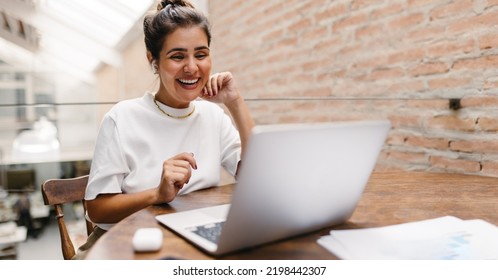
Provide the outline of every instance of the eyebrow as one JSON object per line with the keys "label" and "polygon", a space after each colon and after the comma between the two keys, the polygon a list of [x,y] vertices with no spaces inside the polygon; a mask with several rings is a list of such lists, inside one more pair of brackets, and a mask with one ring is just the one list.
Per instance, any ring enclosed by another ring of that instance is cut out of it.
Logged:
{"label": "eyebrow", "polygon": [[[182,52],[186,52],[189,51],[185,48],[174,48],[170,50],[165,54],[168,54],[172,52],[178,51]],[[205,50],[209,50],[209,47],[205,46],[200,46],[195,48],[194,47],[194,51]]]}

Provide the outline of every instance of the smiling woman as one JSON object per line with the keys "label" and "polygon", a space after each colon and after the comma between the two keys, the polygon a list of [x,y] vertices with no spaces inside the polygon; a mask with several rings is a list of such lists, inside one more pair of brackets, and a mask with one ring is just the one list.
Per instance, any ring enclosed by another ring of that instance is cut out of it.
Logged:
{"label": "smiling woman", "polygon": [[164,45],[159,58],[155,59],[149,50],[148,55],[149,61],[154,64],[161,81],[158,93],[156,95],[156,100],[171,107],[180,108],[186,108],[194,100],[199,96],[200,90],[208,81],[212,65],[209,53],[208,40],[205,32],[199,27],[180,27],[170,34],[164,42]]}
{"label": "smiling woman", "polygon": [[[220,181],[220,166],[235,176],[250,132],[254,124],[243,98],[237,88],[231,73],[226,72],[211,74],[210,42],[211,38],[209,24],[206,17],[186,1],[163,1],[159,4],[156,12],[145,17],[144,28],[147,57],[160,81],[158,92],[146,92],[143,97],[118,102],[105,116],[97,140],[85,196],[88,211],[87,216],[97,227],[75,257],[81,258],[97,239],[116,223],[133,213],[154,204],[169,203],[178,195],[218,185]],[[229,110],[229,116],[215,103],[221,103]]]}

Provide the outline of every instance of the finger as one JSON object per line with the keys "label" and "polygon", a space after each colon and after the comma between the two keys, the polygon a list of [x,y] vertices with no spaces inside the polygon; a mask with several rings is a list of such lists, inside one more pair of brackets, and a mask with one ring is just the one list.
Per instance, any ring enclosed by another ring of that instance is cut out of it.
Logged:
{"label": "finger", "polygon": [[175,160],[180,160],[187,161],[190,165],[192,168],[197,169],[197,166],[195,158],[193,153],[184,152],[184,153],[179,154],[173,157],[172,159]]}
{"label": "finger", "polygon": [[204,96],[208,96],[209,92],[209,89],[208,89],[210,85],[210,79],[208,78],[202,89],[201,94]]}
{"label": "finger", "polygon": [[184,174],[188,177],[192,176],[191,175],[191,168],[189,164],[184,162],[177,165],[169,166],[167,172],[168,170],[169,174]]}
{"label": "finger", "polygon": [[215,96],[218,94],[219,86],[220,85],[219,80],[220,75],[221,74],[217,73],[213,75],[212,75],[210,79],[211,81],[211,89],[214,97]]}
{"label": "finger", "polygon": [[192,171],[189,162],[182,160],[169,160],[164,164],[163,169],[163,178],[171,185],[175,185],[178,181],[182,185],[188,183],[192,175]]}
{"label": "finger", "polygon": [[186,174],[183,172],[173,172],[172,177],[170,178],[174,179],[174,186],[181,189],[184,185],[188,183],[190,178],[190,173]]}
{"label": "finger", "polygon": [[204,86],[201,91],[200,94],[201,98],[202,97],[206,96],[206,87]]}
{"label": "finger", "polygon": [[209,78],[209,82],[207,86],[206,86],[208,93],[209,96],[213,96],[217,93],[215,93],[216,83],[216,79],[213,78],[216,77],[216,74],[212,75]]}
{"label": "finger", "polygon": [[220,73],[222,74],[218,75],[217,80],[217,90],[221,90],[223,86],[227,76],[226,77],[226,73]]}
{"label": "finger", "polygon": [[176,168],[171,168],[166,172],[164,177],[163,178],[164,182],[169,186],[173,186],[181,189],[186,184],[187,184],[190,178],[190,172],[187,172],[187,170],[183,168],[179,168],[175,169]]}

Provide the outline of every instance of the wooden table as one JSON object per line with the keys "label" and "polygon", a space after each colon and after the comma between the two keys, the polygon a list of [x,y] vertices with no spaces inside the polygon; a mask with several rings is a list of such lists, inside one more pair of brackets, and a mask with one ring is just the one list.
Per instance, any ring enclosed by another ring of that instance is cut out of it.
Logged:
{"label": "wooden table", "polygon": [[[334,255],[317,244],[316,240],[321,236],[328,234],[330,229],[346,229],[376,227],[427,219],[450,215],[463,219],[483,219],[498,226],[498,178],[453,174],[443,174],[420,172],[383,172],[372,174],[364,193],[352,217],[344,224],[323,229],[319,231],[227,255],[222,259],[303,259],[307,260],[336,259]],[[178,197],[170,205],[153,206],[140,211],[124,219],[105,234],[94,246],[87,255],[87,259],[213,259],[155,221],[155,215],[221,204],[229,203],[233,185],[228,185],[199,191]],[[142,227],[156,227],[162,229],[164,236],[163,247],[156,253],[134,253],[131,243],[134,231]]]}

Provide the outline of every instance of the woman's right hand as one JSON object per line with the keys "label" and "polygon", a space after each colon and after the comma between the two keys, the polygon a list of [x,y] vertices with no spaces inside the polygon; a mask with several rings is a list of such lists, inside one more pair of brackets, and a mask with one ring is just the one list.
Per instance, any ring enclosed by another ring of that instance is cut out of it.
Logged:
{"label": "woman's right hand", "polygon": [[186,152],[177,155],[163,162],[163,167],[160,185],[157,187],[158,193],[158,203],[168,203],[172,201],[183,187],[190,180],[192,172],[192,168],[197,170],[197,165],[193,153],[186,153]]}

